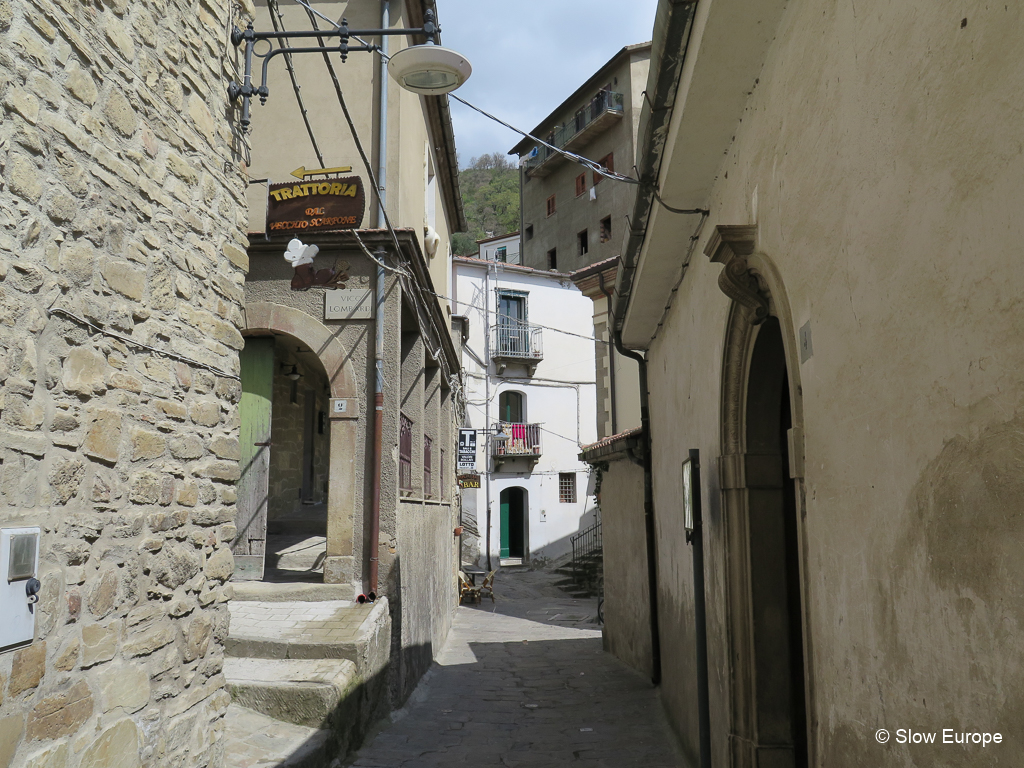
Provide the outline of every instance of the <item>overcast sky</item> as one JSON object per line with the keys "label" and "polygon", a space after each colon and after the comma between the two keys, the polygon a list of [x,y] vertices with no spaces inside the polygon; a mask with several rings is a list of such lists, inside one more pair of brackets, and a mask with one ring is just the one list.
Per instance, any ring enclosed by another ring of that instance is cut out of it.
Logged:
{"label": "overcast sky", "polygon": [[[651,40],[657,0],[631,0],[626,2],[607,0],[437,0],[443,45],[467,56],[474,70],[468,82],[456,92],[460,97],[528,132],[624,46]],[[453,100],[451,107],[460,162],[465,167],[474,156],[497,151],[505,154],[521,137]]]}

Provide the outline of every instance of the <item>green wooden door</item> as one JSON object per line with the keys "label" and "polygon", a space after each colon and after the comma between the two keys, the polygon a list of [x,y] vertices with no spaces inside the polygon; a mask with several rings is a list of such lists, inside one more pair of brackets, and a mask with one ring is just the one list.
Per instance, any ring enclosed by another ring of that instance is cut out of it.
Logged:
{"label": "green wooden door", "polygon": [[503,491],[500,496],[500,541],[499,558],[509,558],[510,510],[508,495],[508,491]]}
{"label": "green wooden door", "polygon": [[274,356],[274,339],[265,337],[249,337],[240,355],[242,394],[240,404],[240,433],[241,477],[238,484],[236,521],[237,536],[233,546],[236,567],[234,579],[239,580],[260,580],[263,576],[266,543]]}

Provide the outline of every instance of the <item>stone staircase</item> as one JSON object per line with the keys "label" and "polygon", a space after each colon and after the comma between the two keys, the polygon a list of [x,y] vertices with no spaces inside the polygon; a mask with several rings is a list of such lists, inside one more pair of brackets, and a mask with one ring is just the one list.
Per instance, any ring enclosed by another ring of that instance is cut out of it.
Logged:
{"label": "stone staircase", "polygon": [[358,745],[372,723],[386,712],[386,668],[390,645],[390,621],[386,599],[362,605],[342,597],[351,597],[351,586],[305,583],[240,582],[235,587],[224,672],[233,701],[227,716],[227,768],[323,768],[337,764]]}

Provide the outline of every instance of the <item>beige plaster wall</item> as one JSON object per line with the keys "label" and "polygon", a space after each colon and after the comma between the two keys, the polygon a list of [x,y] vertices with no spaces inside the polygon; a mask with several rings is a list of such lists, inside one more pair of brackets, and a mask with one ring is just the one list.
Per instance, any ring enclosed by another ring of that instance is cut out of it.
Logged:
{"label": "beige plaster wall", "polygon": [[603,541],[604,575],[604,618],[603,635],[605,649],[648,678],[652,673],[651,641],[646,533],[644,518],[644,475],[643,468],[625,458],[608,461],[608,469],[602,472],[600,503]]}
{"label": "beige plaster wall", "polygon": [[[387,92],[388,112],[386,198],[387,211],[394,228],[414,228],[422,250],[427,219],[427,156],[434,152],[423,98],[400,87],[395,80],[389,79]],[[283,57],[278,55],[270,64],[268,105],[260,107],[257,99],[253,99],[252,152],[248,171],[252,179],[270,178],[271,183],[297,181],[290,173],[300,166],[310,169],[321,167],[306,128]],[[325,63],[321,54],[294,54],[292,60],[303,103],[326,167],[352,166],[351,174],[363,178],[366,204],[363,228],[385,226],[378,218],[378,206]],[[380,56],[354,51],[343,65],[335,54],[332,61],[359,138],[376,176],[380,160]],[[345,2],[317,2],[310,5],[332,19],[347,18],[351,29],[379,28],[382,20],[380,0],[349,0]],[[429,271],[437,293],[450,296],[450,269],[448,259],[450,231],[438,183],[435,188],[435,228],[441,239],[435,258],[429,260]],[[250,231],[264,232],[267,195],[265,184],[253,184],[248,191]],[[282,2],[280,6],[286,30],[312,29],[306,10],[296,3]],[[391,27],[409,27],[404,2],[391,2]],[[257,31],[272,31],[270,12],[265,2],[257,5]],[[409,44],[405,37],[390,36],[388,42],[392,54]],[[315,38],[293,40],[294,45],[316,45]],[[322,19],[317,19],[322,30],[329,25]],[[304,241],[316,241],[315,235],[306,235]]]}
{"label": "beige plaster wall", "polygon": [[[1024,534],[1019,466],[1024,441],[1020,296],[1024,285],[1016,254],[1024,223],[1016,211],[1024,189],[1024,157],[1017,132],[1024,75],[1016,39],[1024,11],[1011,3],[943,9],[921,1],[871,7],[794,4],[787,9],[708,204],[713,213],[697,253],[716,224],[757,224],[761,259],[777,269],[776,306],[789,324],[790,373],[795,396],[802,394],[806,457],[802,497],[808,670],[815,765],[833,767],[893,764],[980,766],[1017,758],[1013,742],[984,750],[876,744],[875,728],[986,730],[1013,734],[1020,727],[1024,606],[1019,591]],[[690,754],[697,750],[690,566],[679,514],[680,465],[688,448],[699,447],[705,457],[704,502],[710,537],[707,586],[715,764],[726,764],[729,699],[721,498],[717,487],[723,338],[729,302],[715,285],[721,267],[697,255],[650,353],[664,678],[663,697]],[[793,329],[810,322],[814,356],[800,363]]]}

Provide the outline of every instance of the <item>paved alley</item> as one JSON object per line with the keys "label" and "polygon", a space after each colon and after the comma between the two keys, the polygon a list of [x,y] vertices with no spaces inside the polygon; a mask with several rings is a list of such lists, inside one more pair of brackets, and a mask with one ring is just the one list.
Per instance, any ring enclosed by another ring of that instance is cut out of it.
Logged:
{"label": "paved alley", "polygon": [[424,768],[461,765],[536,768],[572,766],[665,768],[682,765],[673,746],[657,695],[648,681],[603,651],[595,599],[572,599],[553,586],[551,574],[535,572],[501,572],[496,582],[497,602],[460,608],[447,644],[405,707],[353,758],[356,768]]}

